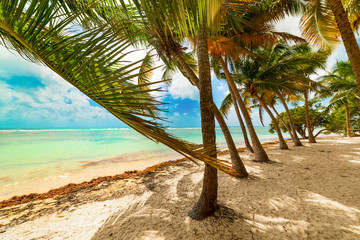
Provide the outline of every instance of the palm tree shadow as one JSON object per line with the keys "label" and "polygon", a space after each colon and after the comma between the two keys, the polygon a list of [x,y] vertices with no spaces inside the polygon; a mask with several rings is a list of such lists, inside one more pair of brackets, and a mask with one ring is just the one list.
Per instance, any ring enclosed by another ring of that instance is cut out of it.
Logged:
{"label": "palm tree shadow", "polygon": [[[132,205],[127,209],[111,216],[91,239],[248,239],[359,239],[360,233],[359,219],[360,215],[358,184],[358,173],[360,165],[356,162],[351,162],[352,157],[356,158],[359,153],[359,142],[349,142],[342,147],[338,142],[330,140],[319,142],[315,145],[307,145],[307,152],[300,149],[294,149],[294,156],[285,155],[279,150],[275,150],[270,154],[280,162],[276,164],[261,164],[248,161],[247,168],[251,169],[250,173],[255,176],[247,179],[234,179],[222,173],[219,174],[219,207],[214,215],[202,221],[195,221],[189,218],[187,214],[197,200],[201,190],[203,172],[197,167],[172,167],[152,174],[144,178],[143,183],[148,189],[144,200]],[[320,150],[324,150],[321,154],[317,154]]]}
{"label": "palm tree shadow", "polygon": [[165,172],[159,173],[153,173],[152,176],[144,180],[144,184],[149,188],[150,195],[145,202],[132,205],[125,211],[121,211],[109,217],[103,225],[92,237],[93,240],[102,239],[144,239],[148,238],[155,239],[202,239],[205,232],[208,239],[245,239],[251,239],[251,232],[249,227],[244,221],[242,215],[234,210],[219,204],[217,209],[214,215],[202,221],[193,220],[186,215],[196,202],[202,186],[202,174],[196,167],[191,169],[177,169],[182,172],[178,175],[170,170],[168,176]]}

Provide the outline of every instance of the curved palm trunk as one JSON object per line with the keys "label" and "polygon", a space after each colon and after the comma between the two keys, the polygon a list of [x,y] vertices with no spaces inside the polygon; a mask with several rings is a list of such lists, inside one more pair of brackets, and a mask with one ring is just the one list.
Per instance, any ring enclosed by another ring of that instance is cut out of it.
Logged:
{"label": "curved palm trunk", "polygon": [[295,146],[302,146],[302,144],[297,135],[293,121],[293,120],[287,105],[286,102],[280,92],[276,93],[278,94],[280,100],[284,106],[285,109],[288,117],[289,119],[291,130],[292,128],[293,139]]}
{"label": "curved palm trunk", "polygon": [[248,173],[242,161],[241,160],[230,132],[219,110],[213,102],[213,106],[214,114],[221,128],[226,141],[229,148],[229,152],[234,169],[239,173],[238,177],[247,177]]}
{"label": "curved palm trunk", "polygon": [[232,93],[230,86],[228,86],[230,90],[231,95],[233,102],[233,103],[237,117],[239,121],[239,122],[243,135],[246,148],[249,152],[254,153],[254,151],[249,142],[248,135],[247,137],[247,132],[243,121],[237,104],[236,98],[234,97],[234,93]]}
{"label": "curved palm trunk", "polygon": [[353,137],[351,136],[351,132],[350,128],[351,130],[350,119],[350,114],[348,106],[348,102],[346,100],[345,104],[346,118],[346,125],[347,133],[347,137]]}
{"label": "curved palm trunk", "polygon": [[[214,112],[215,117],[222,131],[228,147],[230,156],[234,169],[238,171],[238,177],[247,177],[248,175],[247,171],[240,157],[233,139],[228,127],[224,119],[219,110],[214,102],[212,102],[212,108]],[[200,91],[200,84],[198,78],[193,71],[184,60],[180,54],[176,51],[170,50],[173,57],[177,60],[180,65],[178,66],[182,73],[187,78],[196,85]]]}
{"label": "curved palm trunk", "polygon": [[226,76],[228,84],[229,84],[230,88],[234,94],[237,101],[239,105],[241,111],[243,115],[248,128],[252,143],[254,152],[255,159],[253,160],[261,162],[269,161],[268,155],[267,155],[260,142],[256,133],[249,114],[243,101],[238,91],[231,75],[227,67],[227,66],[221,56],[217,56],[217,57]]}
{"label": "curved palm trunk", "polygon": [[279,149],[285,150],[289,149],[282,135],[281,130],[276,119],[268,107],[261,98],[256,94],[255,93],[255,97],[266,111],[272,120],[274,124],[275,128],[276,131],[278,136],[279,142]]}
{"label": "curved palm trunk", "polygon": [[289,126],[286,124],[284,120],[281,116],[277,111],[275,107],[273,106],[271,106],[271,107],[275,113],[276,115],[281,121],[287,130],[291,137],[291,139],[293,139],[293,135],[291,130]]}
{"label": "curved palm trunk", "polygon": [[352,29],[346,13],[342,4],[341,0],[328,0],[328,3],[333,13],[343,41],[348,57],[354,73],[359,90],[360,90],[360,49],[357,43],[354,33]]}
{"label": "curved palm trunk", "polygon": [[[215,124],[214,113],[212,107],[212,103],[213,101],[212,96],[211,77],[207,41],[207,35],[205,31],[205,25],[201,24],[197,39],[198,45],[197,52],[198,58],[199,76],[200,98],[201,121],[204,151],[207,155],[217,158],[216,149],[216,141]],[[217,171],[218,170],[205,163],[205,168],[202,192],[198,201],[194,207],[188,214],[192,219],[200,220],[212,215],[216,208],[217,204],[218,179],[217,175]]]}
{"label": "curved palm trunk", "polygon": [[308,95],[307,91],[305,91],[304,94],[305,106],[306,118],[306,122],[308,130],[308,137],[309,143],[316,143],[315,137],[314,137],[311,125],[311,122],[309,110]]}

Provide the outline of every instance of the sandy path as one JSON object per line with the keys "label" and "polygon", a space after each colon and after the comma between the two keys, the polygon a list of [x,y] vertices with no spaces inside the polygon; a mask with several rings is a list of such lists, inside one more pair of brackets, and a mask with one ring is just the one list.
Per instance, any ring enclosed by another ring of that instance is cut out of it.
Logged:
{"label": "sandy path", "polygon": [[166,166],[161,170],[141,178],[121,180],[90,189],[86,189],[66,196],[24,204],[0,210],[0,239],[207,239],[360,239],[360,138],[349,139],[338,137],[329,137],[311,145],[304,142],[304,147],[293,147],[288,151],[282,151],[268,145],[267,150],[271,159],[277,163],[263,164],[250,161],[252,155],[245,153],[240,154],[252,176],[248,179],[237,180],[221,173],[219,177],[219,202],[221,206],[214,216],[202,221],[195,221],[187,217],[187,213],[195,203],[201,190],[202,168],[187,163],[182,166]]}

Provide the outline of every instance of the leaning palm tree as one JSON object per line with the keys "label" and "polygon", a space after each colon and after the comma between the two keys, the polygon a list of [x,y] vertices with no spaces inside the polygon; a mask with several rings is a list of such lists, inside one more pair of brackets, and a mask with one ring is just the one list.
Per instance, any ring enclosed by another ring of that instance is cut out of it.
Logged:
{"label": "leaning palm tree", "polygon": [[[169,57],[173,56],[180,64],[183,60],[176,54],[181,44],[173,40],[184,36],[195,38],[197,42],[198,77],[193,77],[193,71],[189,71],[186,64],[181,65],[181,71],[184,72],[199,89],[200,95],[200,100],[201,122],[205,153],[212,157],[216,158],[215,124],[214,113],[215,111],[212,96],[210,67],[209,60],[207,39],[210,34],[217,34],[217,29],[221,26],[217,23],[223,18],[219,17],[235,8],[237,12],[245,9],[244,4],[224,4],[223,1],[206,1],[208,0],[196,1],[180,0],[142,1],[132,0],[135,4],[130,9],[136,9],[141,17],[141,20],[152,18],[149,22],[153,26],[160,27],[161,31],[156,32],[158,39],[161,44],[159,49]],[[206,163],[203,184],[203,189],[198,202],[189,213],[189,216],[195,219],[202,219],[212,214],[216,208],[217,194],[217,170]],[[133,11],[128,11],[127,16],[131,19]],[[122,5],[126,5],[126,1],[121,1]],[[225,7],[228,11],[222,11]],[[158,33],[164,34],[161,37]],[[155,27],[156,31],[160,29]]]}
{"label": "leaning palm tree", "polygon": [[299,93],[306,92],[311,86],[315,86],[316,84],[314,81],[310,80],[308,76],[314,73],[317,68],[322,68],[325,62],[328,54],[322,51],[313,52],[311,48],[307,43],[291,46],[281,43],[275,47],[273,52],[271,55],[271,63],[268,65],[272,68],[278,68],[284,65],[287,69],[286,71],[290,70],[293,79],[298,87],[298,91],[289,92],[285,90],[280,90],[276,92],[285,109],[290,123],[290,126],[292,130],[293,140],[296,146],[300,146],[302,145],[296,133],[294,123],[287,104],[286,97],[295,97]]}
{"label": "leaning palm tree", "polygon": [[[242,132],[246,149],[250,152],[254,154],[254,151],[250,143],[245,125],[242,117],[240,111],[238,104],[235,98],[232,98],[233,95],[234,97],[234,93],[229,93],[223,100],[219,109],[221,113],[226,118],[230,110],[231,106],[233,106],[239,122]],[[212,63],[212,68],[215,74],[219,80],[226,80],[226,76],[221,72],[221,68],[216,60],[217,59],[212,58],[211,65]],[[244,101],[245,103],[246,105],[246,101]]]}
{"label": "leaning palm tree", "polygon": [[[275,72],[273,72],[273,75],[262,75],[264,69],[267,69],[262,67],[265,61],[262,57],[255,60],[249,58],[244,61],[239,61],[235,63],[237,72],[236,77],[238,84],[241,84],[243,91],[250,94],[253,98],[259,102],[261,108],[265,109],[265,110],[273,121],[274,122],[279,141],[279,149],[289,149],[284,139],[279,126],[274,116],[270,110],[268,106],[269,105],[266,99],[266,96],[269,91],[276,91],[278,88],[278,86],[287,84],[286,80],[279,78],[280,76]],[[259,54],[262,52],[258,52]]]}
{"label": "leaning palm tree", "polygon": [[[171,78],[171,73],[177,69],[194,85],[200,90],[200,84],[199,79],[196,73],[197,64],[184,49],[182,45],[184,38],[173,32],[178,28],[170,28],[168,24],[168,16],[166,11],[159,11],[159,3],[155,2],[143,2],[140,5],[137,1],[133,1],[136,7],[124,4],[126,9],[120,8],[115,8],[115,10],[109,11],[112,15],[108,16],[103,16],[106,20],[108,18],[110,25],[114,18],[131,26],[129,30],[131,32],[140,32],[142,33],[138,40],[143,44],[155,49],[158,55],[167,66],[164,73],[164,77]],[[213,101],[211,105],[215,116],[223,133],[228,146],[229,152],[234,169],[238,171],[238,177],[246,177],[248,174],[241,160],[227,125]],[[170,2],[166,2],[164,6],[169,6]],[[107,11],[100,11],[100,15]],[[104,6],[109,8],[113,8],[113,6]],[[145,82],[148,82],[149,78],[147,78]],[[138,79],[142,81],[143,79]]]}
{"label": "leaning palm tree", "polygon": [[[299,38],[285,33],[278,33],[274,31],[271,24],[264,22],[259,22],[258,19],[259,12],[256,12],[257,8],[256,7],[254,12],[250,12],[250,16],[245,15],[245,18],[250,19],[248,24],[245,25],[240,28],[236,23],[238,18],[235,17],[228,20],[229,30],[223,31],[221,37],[210,38],[211,46],[210,50],[212,55],[219,63],[223,71],[226,78],[232,99],[235,99],[240,108],[244,118],[251,138],[252,146],[254,153],[255,161],[265,162],[270,160],[267,155],[262,146],[254,128],[251,118],[247,110],[243,100],[240,95],[229,68],[227,61],[230,58],[238,60],[240,56],[247,55],[251,56],[254,55],[249,49],[261,46],[266,46],[272,44],[282,38],[289,39],[296,41],[302,41]],[[287,144],[283,141],[284,146]]]}
{"label": "leaning palm tree", "polygon": [[154,141],[162,143],[180,153],[188,157],[202,160],[213,167],[223,170],[232,174],[234,173],[230,164],[205,155],[199,146],[193,145],[175,138],[166,132],[162,125],[157,121],[162,119],[156,115],[162,103],[154,99],[149,93],[158,89],[143,90],[143,86],[151,86],[152,82],[141,85],[134,85],[132,80],[140,75],[138,66],[143,60],[131,63],[124,61],[128,53],[127,49],[137,37],[135,34],[131,37],[119,41],[117,37],[127,30],[126,26],[118,26],[115,31],[107,25],[100,25],[90,30],[76,28],[76,32],[72,31],[75,22],[79,21],[86,9],[72,10],[61,0],[54,0],[50,2],[46,0],[18,0],[10,1],[0,0],[0,44],[4,46],[11,51],[17,52],[27,60],[47,66],[90,98],[106,109],[117,118],[144,136]]}
{"label": "leaning palm tree", "polygon": [[360,49],[355,37],[354,32],[359,26],[360,12],[360,0],[332,0],[320,1],[312,0],[307,2],[307,7],[301,19],[301,27],[303,32],[303,36],[311,42],[319,45],[323,47],[334,47],[339,41],[337,36],[341,36],[343,42],[351,65],[354,72],[354,75],[359,89],[360,91]]}
{"label": "leaning palm tree", "polygon": [[342,107],[345,107],[346,117],[346,122],[347,136],[351,138],[351,132],[350,113],[349,109],[348,104],[356,100],[359,101],[360,95],[355,79],[353,71],[349,61],[346,62],[342,61],[338,61],[335,66],[333,71],[329,74],[321,77],[322,81],[328,88],[330,92],[325,93],[325,96],[333,95],[326,110],[328,111]]}
{"label": "leaning palm tree", "polygon": [[282,123],[286,130],[287,130],[291,137],[291,139],[294,139],[292,132],[289,126],[285,121],[284,119],[279,113],[276,109],[275,106],[277,103],[278,98],[276,94],[274,92],[273,94],[269,94],[268,98],[268,102],[269,106]]}
{"label": "leaning palm tree", "polygon": [[314,0],[302,1],[294,0],[290,1],[286,0],[266,0],[264,1],[267,6],[262,17],[266,19],[279,20],[283,19],[285,14],[294,15],[302,14],[300,22],[301,26],[302,34],[311,44],[315,44],[326,49],[331,49],[339,43],[338,37],[341,36],[343,42],[354,73],[359,90],[360,90],[360,49],[353,32],[359,28],[360,18],[360,0],[326,0],[322,1]]}

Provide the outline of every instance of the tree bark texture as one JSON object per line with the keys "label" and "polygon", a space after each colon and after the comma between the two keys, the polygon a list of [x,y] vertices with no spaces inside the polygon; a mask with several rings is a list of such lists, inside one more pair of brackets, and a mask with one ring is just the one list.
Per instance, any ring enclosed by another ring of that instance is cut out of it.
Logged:
{"label": "tree bark texture", "polygon": [[[200,101],[201,119],[202,133],[204,150],[207,155],[216,158],[216,138],[214,114],[212,106],[213,99],[212,96],[211,77],[207,41],[207,34],[205,31],[205,24],[201,24],[197,39],[198,45],[197,51],[199,72]],[[203,188],[199,200],[193,208],[188,214],[192,219],[201,220],[213,214],[216,209],[217,203],[218,180],[217,171],[218,170],[205,163],[205,169],[203,181]]]}
{"label": "tree bark texture", "polygon": [[350,24],[349,20],[342,4],[341,0],[328,0],[328,3],[333,13],[345,47],[348,57],[354,73],[359,90],[360,90],[360,49],[358,45],[353,31]]}
{"label": "tree bark texture", "polygon": [[[222,131],[228,147],[230,156],[234,169],[238,171],[238,177],[247,177],[248,174],[244,165],[240,157],[233,139],[228,127],[224,119],[219,110],[214,102],[212,102],[212,108],[214,112],[215,117]],[[171,55],[175,58],[179,65],[179,68],[185,77],[195,84],[200,91],[200,86],[199,79],[193,71],[184,60],[179,53],[175,51],[171,51]]]}
{"label": "tree bark texture", "polygon": [[350,114],[348,106],[348,102],[346,100],[345,104],[346,120],[346,121],[347,137],[351,137],[351,132],[350,128],[351,130],[350,118]]}
{"label": "tree bark texture", "polygon": [[251,139],[254,152],[255,161],[264,162],[269,161],[268,155],[267,155],[260,142],[254,128],[251,118],[241,97],[238,90],[228,69],[226,64],[222,58],[221,56],[217,56],[217,57],[226,76],[228,84],[229,84],[230,88],[234,94],[235,98],[238,103],[245,120]]}
{"label": "tree bark texture", "polygon": [[298,137],[295,128],[295,124],[294,126],[293,120],[287,105],[286,102],[281,93],[278,93],[279,98],[282,103],[283,104],[287,114],[288,118],[289,118],[290,126],[292,130],[294,145],[297,146],[302,146],[302,144]]}
{"label": "tree bark texture", "polygon": [[255,96],[259,102],[266,111],[272,120],[274,124],[275,128],[276,131],[278,136],[279,142],[279,149],[286,150],[288,150],[289,149],[286,142],[285,141],[282,135],[281,130],[276,119],[268,107],[262,99],[256,94]]}
{"label": "tree bark texture", "polygon": [[308,130],[308,139],[309,143],[316,143],[316,142],[315,138],[313,134],[313,130],[311,124],[310,114],[309,109],[308,97],[308,93],[307,91],[305,92],[304,93],[305,106],[306,118],[306,122]]}

